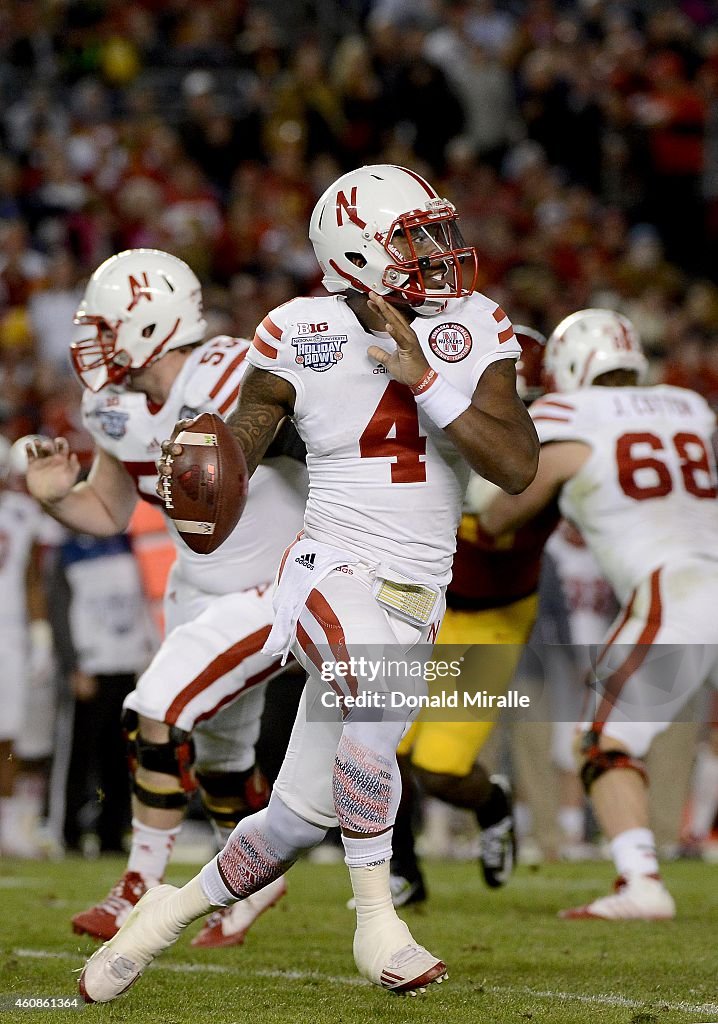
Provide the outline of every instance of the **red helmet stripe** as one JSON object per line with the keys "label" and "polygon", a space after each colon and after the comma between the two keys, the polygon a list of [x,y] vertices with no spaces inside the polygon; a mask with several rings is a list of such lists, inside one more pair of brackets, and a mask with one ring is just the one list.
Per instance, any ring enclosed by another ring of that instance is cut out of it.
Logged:
{"label": "red helmet stripe", "polygon": [[408,174],[422,186],[429,196],[431,198],[438,198],[438,194],[431,187],[421,176],[408,168],[404,167],[399,167],[397,168]]}

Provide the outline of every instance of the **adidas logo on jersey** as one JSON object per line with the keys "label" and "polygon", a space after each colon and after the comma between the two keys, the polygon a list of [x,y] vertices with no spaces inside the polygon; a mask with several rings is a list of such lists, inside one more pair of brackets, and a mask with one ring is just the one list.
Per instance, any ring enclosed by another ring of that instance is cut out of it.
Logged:
{"label": "adidas logo on jersey", "polygon": [[313,552],[307,555],[301,555],[295,558],[295,562],[301,565],[310,570],[313,570],[315,566],[315,553]]}

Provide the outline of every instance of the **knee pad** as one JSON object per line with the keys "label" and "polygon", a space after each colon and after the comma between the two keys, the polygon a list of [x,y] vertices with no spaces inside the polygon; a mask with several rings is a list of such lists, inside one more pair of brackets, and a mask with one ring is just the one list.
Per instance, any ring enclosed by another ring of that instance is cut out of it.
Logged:
{"label": "knee pad", "polygon": [[202,802],[209,816],[222,828],[235,828],[239,821],[245,817],[267,806],[271,791],[268,781],[256,765],[247,770],[239,772],[226,772],[196,771],[196,778],[201,788]]}
{"label": "knee pad", "polygon": [[580,771],[580,777],[587,795],[597,780],[608,771],[616,769],[628,769],[636,771],[641,777],[645,784],[648,785],[648,776],[645,763],[641,759],[633,757],[624,751],[614,750],[601,750],[598,745],[599,734],[592,730],[584,738],[582,745],[582,751],[584,762]]}
{"label": "knee pad", "polygon": [[[198,787],[191,768],[194,760],[194,748],[190,734],[174,726],[169,726],[169,742],[158,743],[147,740],[140,735],[137,713],[128,709],[123,712],[122,723],[128,750],[128,762],[133,781],[133,792],[142,803],[149,807],[164,809],[176,809],[186,807],[189,794]],[[139,767],[149,771],[172,776],[177,780],[174,788],[160,790],[138,780],[136,774]]]}

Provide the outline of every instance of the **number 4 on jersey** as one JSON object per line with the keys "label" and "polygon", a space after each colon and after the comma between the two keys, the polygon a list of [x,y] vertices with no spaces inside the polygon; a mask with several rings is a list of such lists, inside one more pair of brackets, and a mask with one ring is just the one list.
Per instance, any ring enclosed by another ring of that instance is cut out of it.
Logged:
{"label": "number 4 on jersey", "polygon": [[404,385],[392,380],[388,384],[377,407],[359,440],[361,458],[392,458],[396,460],[391,466],[391,483],[414,483],[426,481],[426,466],[422,460],[426,453],[426,437],[420,434],[417,407],[409,389]]}

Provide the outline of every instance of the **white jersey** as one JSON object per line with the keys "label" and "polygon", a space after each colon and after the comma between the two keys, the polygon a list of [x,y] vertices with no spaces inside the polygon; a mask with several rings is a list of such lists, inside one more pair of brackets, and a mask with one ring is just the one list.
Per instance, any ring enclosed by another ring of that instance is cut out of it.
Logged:
{"label": "white jersey", "polygon": [[[420,411],[409,388],[390,378],[385,368],[367,356],[367,348],[375,343],[391,352],[396,345],[388,334],[365,331],[343,296],[297,298],[272,311],[258,328],[247,360],[290,381],[296,392],[294,421],[306,445],[310,487],[304,526],[309,537],[393,567],[413,578],[426,577],[441,585],[450,580],[456,533],[470,469],[447,435]],[[430,318],[418,317],[411,323],[429,364],[469,399],[482,373],[494,361],[505,358],[517,359],[521,351],[505,313],[491,300],[477,293],[463,300],[450,300],[444,313]]]}
{"label": "white jersey", "polygon": [[27,623],[26,580],[30,553],[34,543],[55,543],[59,540],[58,529],[48,530],[48,518],[34,499],[24,493],[3,489],[0,493],[0,591],[2,598],[0,605],[0,630],[26,629]]}
{"label": "white jersey", "polygon": [[651,387],[589,387],[572,393],[548,395],[533,404],[530,411],[542,443],[554,441],[579,441],[591,446],[592,452],[580,471],[562,487],[559,503],[562,514],[578,527],[621,602],[655,569],[694,559],[718,561],[718,481],[711,440],[715,427],[715,415],[701,396],[684,389],[664,385]]}
{"label": "white jersey", "polygon": [[[159,408],[153,407],[142,393],[109,387],[95,393],[84,391],[82,407],[84,423],[100,447],[122,463],[135,482],[140,498],[165,508],[155,489],[161,441],[170,437],[176,422],[203,412],[228,413],[237,403],[249,342],[221,336],[200,346],[190,354],[173,384],[166,402]],[[258,467],[252,478],[246,508],[235,530],[216,552],[208,555],[196,554],[183,542],[169,516],[166,521],[177,552],[177,570],[181,578],[206,593],[225,594],[267,584],[273,577],[282,551],[301,528],[306,492],[306,469],[297,461],[282,456]]]}

